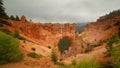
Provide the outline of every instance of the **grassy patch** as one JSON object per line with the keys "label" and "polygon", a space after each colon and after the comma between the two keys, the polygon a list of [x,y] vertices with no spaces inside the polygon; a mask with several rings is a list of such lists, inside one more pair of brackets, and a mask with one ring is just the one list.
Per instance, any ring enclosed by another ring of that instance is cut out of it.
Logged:
{"label": "grassy patch", "polygon": [[35,52],[32,52],[27,54],[29,57],[40,59],[38,58],[42,58],[42,55],[40,54],[36,54]]}
{"label": "grassy patch", "polygon": [[119,68],[120,66],[120,39],[118,45],[111,50],[111,56],[114,60],[113,63],[113,67],[115,68]]}
{"label": "grassy patch", "polygon": [[78,62],[74,65],[75,64],[66,65],[62,68],[99,68],[100,66],[99,65],[95,63],[95,58],[90,60],[89,60],[85,58],[84,59]]}
{"label": "grassy patch", "polygon": [[[110,56],[113,60],[111,63],[111,64],[113,67],[114,68],[120,68],[119,65],[120,67],[120,40],[118,36],[118,33],[113,34],[106,42],[107,42],[107,55],[109,55],[109,58]],[[116,47],[113,47],[113,43],[117,45]]]}
{"label": "grassy patch", "polygon": [[59,67],[57,68],[66,68],[66,65],[60,62],[58,62],[54,63]]}
{"label": "grassy patch", "polygon": [[110,38],[106,40],[107,46],[106,45],[107,53],[106,53],[109,57],[111,55],[111,51],[113,48],[113,43],[118,43],[119,42],[118,33],[114,33],[116,34],[113,34]]}
{"label": "grassy patch", "polygon": [[19,42],[13,38],[13,37],[6,34],[0,31],[0,64],[5,64],[6,63],[18,61],[23,59],[23,54],[19,49]]}

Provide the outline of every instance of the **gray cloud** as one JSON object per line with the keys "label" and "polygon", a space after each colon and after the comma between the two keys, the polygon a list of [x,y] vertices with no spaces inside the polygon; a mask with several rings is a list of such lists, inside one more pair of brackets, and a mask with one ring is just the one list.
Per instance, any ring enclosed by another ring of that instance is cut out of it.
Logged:
{"label": "gray cloud", "polygon": [[27,16],[27,18],[35,20],[43,21],[47,22],[56,21],[62,22],[62,21],[79,22],[83,22],[94,21],[101,16],[107,13],[109,13],[109,12],[120,8],[120,0],[113,0],[115,1],[111,0],[4,0],[4,4],[6,9],[6,12],[10,15],[19,15],[19,16],[23,15]]}

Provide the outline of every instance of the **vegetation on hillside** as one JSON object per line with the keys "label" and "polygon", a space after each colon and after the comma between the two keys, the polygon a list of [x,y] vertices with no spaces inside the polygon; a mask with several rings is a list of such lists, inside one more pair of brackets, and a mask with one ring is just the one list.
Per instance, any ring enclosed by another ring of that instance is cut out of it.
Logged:
{"label": "vegetation on hillside", "polygon": [[8,19],[9,18],[5,11],[5,8],[3,7],[4,3],[3,5],[3,0],[0,0],[0,18]]}
{"label": "vegetation on hillside", "polygon": [[42,55],[40,54],[36,54],[35,52],[31,52],[27,54],[28,56],[34,58],[38,58],[36,59],[42,58]]}
{"label": "vegetation on hillside", "polygon": [[0,20],[0,26],[3,27],[3,24],[9,26],[13,25],[12,24],[5,20],[1,19]]}
{"label": "vegetation on hillside", "polygon": [[19,17],[20,16],[16,15],[16,19],[14,20],[19,21],[20,21]]}
{"label": "vegetation on hillside", "polygon": [[57,63],[58,59],[54,50],[52,50],[51,54],[51,58],[54,63]]}
{"label": "vegetation on hillside", "polygon": [[[23,40],[25,40],[25,38],[21,36],[20,35],[18,30],[15,30],[14,33],[13,33],[7,29],[2,26],[5,25],[11,26],[11,23],[10,23],[3,19],[7,19],[9,18],[9,19],[17,21],[20,21],[19,16],[14,17],[12,14],[10,17],[10,19],[7,14],[5,12],[5,8],[3,6],[3,0],[0,0],[0,64],[3,64],[11,62],[15,62],[23,59],[23,54],[19,49],[19,43],[18,41],[13,38],[15,38]],[[71,64],[67,65],[66,65],[62,63],[58,62],[58,58],[56,54],[55,50],[52,50],[51,55],[51,59],[55,64],[63,67],[64,68],[107,68],[111,67],[115,68],[119,68],[120,64],[120,29],[119,27],[119,32],[114,34],[108,39],[106,41],[107,47],[106,45],[107,52],[107,56],[111,57],[112,59],[112,61],[107,64],[104,65],[104,64],[100,66],[99,64],[95,63],[95,59],[90,60],[86,59],[86,58],[78,62],[75,60],[73,60]],[[62,40],[61,38],[58,44],[58,48],[61,54],[62,54],[66,51],[64,50],[68,50],[71,44],[69,39],[67,37],[63,37]],[[104,21],[105,20],[111,19],[117,16],[120,16],[120,9],[109,13],[110,14],[105,15]],[[36,54],[35,52],[31,52],[26,55],[33,58],[37,58],[37,59],[42,57],[42,55],[40,54]],[[97,45],[88,45],[85,50],[85,54],[86,53],[90,51],[96,46],[101,45],[101,43]],[[108,25],[103,29],[106,30],[107,30],[111,28],[113,26]],[[118,21],[114,24],[118,26],[119,26],[120,21]],[[51,46],[48,46],[49,49],[52,49]],[[32,48],[33,51],[35,51],[35,48]],[[115,45],[117,46],[112,46]],[[27,23],[27,20],[26,21]],[[30,21],[31,23],[31,20]]]}
{"label": "vegetation on hillside", "polygon": [[67,66],[70,68],[98,68],[99,66],[99,65],[95,63],[95,59],[90,60],[86,59],[84,59],[82,60],[77,63],[75,64],[77,65],[73,65]]}
{"label": "vegetation on hillside", "polygon": [[17,40],[13,39],[14,38],[0,31],[0,64],[4,64],[5,63],[18,61],[22,59],[23,58],[23,54],[19,49],[19,42]]}
{"label": "vegetation on hillside", "polygon": [[[107,55],[111,57],[113,60],[110,64],[111,67],[112,66],[114,68],[119,68],[120,64],[120,43],[119,32],[114,34],[107,40],[107,48],[106,46],[107,50]],[[115,45],[117,46],[114,46]],[[111,64],[112,64],[113,65],[111,65]]]}
{"label": "vegetation on hillside", "polygon": [[25,38],[19,35],[19,31],[15,30],[15,32],[13,33],[9,30],[3,27],[0,27],[0,31],[5,32],[3,33],[7,33],[6,34],[18,39],[23,40],[27,40]]}
{"label": "vegetation on hillside", "polygon": [[114,33],[116,34],[113,34],[110,38],[106,40],[107,46],[106,47],[108,56],[109,55],[110,55],[112,50],[114,47],[113,48],[113,43],[118,43],[119,42],[118,33]]}
{"label": "vegetation on hillside", "polygon": [[69,48],[71,44],[67,37],[63,37],[62,40],[61,38],[58,44],[59,51],[60,51],[62,55],[66,49],[67,51],[68,49]]}
{"label": "vegetation on hillside", "polygon": [[87,47],[85,49],[84,53],[87,53],[91,51],[95,46],[96,45],[87,45]]}
{"label": "vegetation on hillside", "polygon": [[120,16],[120,9],[116,10],[115,10],[111,12],[108,14],[106,14],[104,20],[107,20],[113,18],[117,16]]}
{"label": "vegetation on hillside", "polygon": [[15,18],[12,14],[10,17],[10,19],[16,21],[20,21],[20,19],[18,15],[17,14]]}
{"label": "vegetation on hillside", "polygon": [[15,30],[14,35],[15,38],[22,40],[26,40],[24,37],[20,36],[19,31],[17,30]]}
{"label": "vegetation on hillside", "polygon": [[0,27],[0,31],[1,31],[11,36],[13,36],[13,33],[9,30],[3,27]]}
{"label": "vegetation on hillside", "polygon": [[59,68],[100,68],[100,66],[99,65],[95,63],[95,58],[94,58],[90,60],[89,60],[86,58],[84,58],[84,59],[78,62],[77,61],[74,65],[73,63],[68,65],[64,65],[61,67]]}
{"label": "vegetation on hillside", "polygon": [[116,47],[111,50],[111,58],[115,59],[114,60],[112,63],[114,68],[119,68],[120,66],[120,39],[119,42]]}

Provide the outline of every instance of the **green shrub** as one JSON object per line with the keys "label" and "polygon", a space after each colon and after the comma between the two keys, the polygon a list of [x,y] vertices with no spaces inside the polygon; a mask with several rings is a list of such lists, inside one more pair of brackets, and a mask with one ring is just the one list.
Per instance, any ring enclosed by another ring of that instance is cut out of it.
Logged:
{"label": "green shrub", "polygon": [[3,24],[0,23],[0,27],[3,27]]}
{"label": "green shrub", "polygon": [[17,30],[15,30],[14,35],[14,37],[19,39],[22,40],[27,40],[25,38],[19,35],[19,31]]}
{"label": "green shrub", "polygon": [[113,63],[113,67],[115,68],[119,68],[120,66],[120,39],[118,45],[111,50],[111,56],[114,60]]}
{"label": "green shrub", "polygon": [[57,68],[65,68],[65,64],[60,62],[58,62],[54,63],[59,67]]}
{"label": "green shrub", "polygon": [[51,54],[51,58],[54,63],[56,63],[58,59],[54,50],[52,50]]}
{"label": "green shrub", "polygon": [[20,36],[19,34],[19,31],[17,30],[15,30],[14,35],[15,39],[16,38]]}
{"label": "green shrub", "polygon": [[36,54],[35,52],[31,52],[31,53],[26,54],[30,57],[38,59],[43,57],[42,56],[41,54]]}
{"label": "green shrub", "polygon": [[105,15],[104,18],[103,22],[105,20],[106,20],[119,16],[120,16],[120,9],[116,10],[115,10],[111,12],[110,13]]}
{"label": "green shrub", "polygon": [[95,45],[88,45],[86,49],[85,48],[85,53],[87,53],[91,51]]}
{"label": "green shrub", "polygon": [[99,62],[100,68],[113,68],[113,66],[112,62],[101,62],[100,64]]}
{"label": "green shrub", "polygon": [[119,26],[120,24],[120,20],[117,20],[114,24],[115,26]]}
{"label": "green shrub", "polygon": [[99,65],[95,63],[95,59],[93,59],[89,60],[84,58],[84,59],[79,62],[76,63],[76,65],[71,65],[73,64],[70,65],[68,65],[64,68],[99,68],[100,66]]}
{"label": "green shrub", "polygon": [[72,61],[72,65],[76,65],[77,62],[74,58]]}
{"label": "green shrub", "polygon": [[69,50],[67,49],[69,48],[71,44],[67,37],[63,37],[62,40],[61,38],[58,44],[59,51],[62,53],[60,54],[64,53],[65,50]]}
{"label": "green shrub", "polygon": [[17,14],[15,20],[17,21],[21,21],[20,20],[18,15]]}
{"label": "green shrub", "polygon": [[7,29],[3,27],[1,27],[0,30],[1,31],[11,36],[13,36],[13,33]]}
{"label": "green shrub", "polygon": [[95,63],[95,59],[90,60],[84,59],[82,61],[78,62],[78,64],[74,67],[77,68],[98,68],[100,66]]}
{"label": "green shrub", "polygon": [[[113,60],[111,64],[112,64],[113,68],[119,68],[120,64],[120,40],[118,36],[118,33],[114,33],[116,34],[112,35],[112,37],[110,37],[107,41],[107,48],[108,46],[107,51],[110,55],[110,56]],[[113,43],[116,43],[117,46],[115,47],[112,46]]]}
{"label": "green shrub", "polygon": [[19,49],[19,45],[18,47],[19,43],[18,41],[14,39],[10,36],[0,31],[0,64],[2,64],[12,62],[18,61],[22,59],[23,57],[23,53],[21,53],[21,51]]}
{"label": "green shrub", "polygon": [[14,33],[13,33],[7,29],[3,27],[1,27],[0,30],[1,31],[9,35],[14,37],[15,38],[22,40],[26,40],[24,37],[20,36],[18,31],[16,29]]}
{"label": "green shrub", "polygon": [[25,40],[27,39],[21,36],[16,37],[21,40]]}
{"label": "green shrub", "polygon": [[111,44],[116,43],[119,41],[118,34],[119,33],[117,33],[113,34],[107,41],[106,39],[107,47],[106,45],[107,53],[108,55],[112,54],[110,53],[113,47],[113,45]]}

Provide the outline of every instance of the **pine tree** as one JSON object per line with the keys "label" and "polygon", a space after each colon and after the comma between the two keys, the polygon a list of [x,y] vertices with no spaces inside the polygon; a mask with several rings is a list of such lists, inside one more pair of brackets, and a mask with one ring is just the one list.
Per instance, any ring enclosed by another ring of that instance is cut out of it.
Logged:
{"label": "pine tree", "polygon": [[118,34],[120,40],[120,26],[119,29]]}
{"label": "pine tree", "polygon": [[21,20],[19,18],[18,15],[16,15],[16,19],[14,20],[19,21]]}
{"label": "pine tree", "polygon": [[31,18],[29,21],[30,22],[32,22]]}
{"label": "pine tree", "polygon": [[15,20],[15,18],[12,14],[10,17],[11,20]]}
{"label": "pine tree", "polygon": [[52,50],[51,54],[51,58],[54,63],[56,63],[58,59],[54,50]]}
{"label": "pine tree", "polygon": [[5,11],[5,8],[3,7],[4,3],[3,5],[3,0],[0,0],[0,18],[8,19],[9,18]]}

